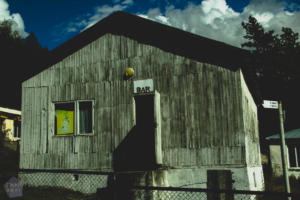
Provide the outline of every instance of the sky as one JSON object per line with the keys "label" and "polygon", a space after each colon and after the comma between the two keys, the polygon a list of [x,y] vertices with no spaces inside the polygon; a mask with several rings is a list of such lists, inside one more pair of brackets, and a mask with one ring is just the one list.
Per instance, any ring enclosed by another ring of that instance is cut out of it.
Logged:
{"label": "sky", "polygon": [[247,22],[249,15],[253,15],[266,30],[275,30],[275,33],[280,34],[282,27],[290,27],[296,32],[300,33],[300,0],[189,0],[109,0],[7,0],[0,0],[0,21],[4,19],[8,19],[13,21],[13,29],[19,32],[22,37],[26,37],[29,33],[33,32],[37,37],[42,46],[51,50],[65,42],[96,23],[100,20],[112,13],[119,10],[143,17],[152,20],[209,38],[223,42],[234,46],[241,47],[241,43],[245,42],[243,36],[245,33],[240,22]]}

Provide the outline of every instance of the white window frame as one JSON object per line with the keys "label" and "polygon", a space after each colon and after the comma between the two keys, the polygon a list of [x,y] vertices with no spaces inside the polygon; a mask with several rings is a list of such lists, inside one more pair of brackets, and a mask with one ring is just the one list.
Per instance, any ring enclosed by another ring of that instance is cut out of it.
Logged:
{"label": "white window frame", "polygon": [[[74,135],[94,135],[94,100],[77,100],[75,104],[76,109],[75,114],[76,112],[76,120],[75,124],[76,128],[76,134]],[[79,133],[79,123],[80,125],[79,120],[79,103],[82,102],[92,102],[92,132],[90,133]]]}
{"label": "white window frame", "polygon": [[[53,118],[55,119],[55,117],[54,117],[56,113],[55,109],[55,105],[57,104],[61,104],[72,103],[74,104],[74,125],[73,123],[74,129],[74,133],[72,134],[60,134],[58,135],[54,130],[54,136],[61,137],[65,137],[65,136],[69,137],[78,136],[93,136],[94,134],[94,119],[95,115],[94,114],[95,100],[91,99],[93,100],[81,100],[65,101],[53,102],[54,114]],[[79,103],[81,102],[92,102],[92,132],[90,133],[79,133]],[[55,126],[55,122],[54,125]],[[55,127],[54,128],[55,131]]]}
{"label": "white window frame", "polygon": [[15,138],[21,138],[21,121],[19,125],[15,125],[15,123],[18,123],[18,120],[14,120],[13,123],[14,123],[13,128],[14,128],[13,135]]}
{"label": "white window frame", "polygon": [[[286,145],[287,149],[287,155],[288,165],[289,169],[300,169],[300,155],[298,158],[298,154],[297,151],[296,146],[292,145]],[[291,167],[290,164],[290,160],[289,149],[292,148],[293,148],[295,156],[296,167]],[[299,145],[298,148],[300,148]]]}

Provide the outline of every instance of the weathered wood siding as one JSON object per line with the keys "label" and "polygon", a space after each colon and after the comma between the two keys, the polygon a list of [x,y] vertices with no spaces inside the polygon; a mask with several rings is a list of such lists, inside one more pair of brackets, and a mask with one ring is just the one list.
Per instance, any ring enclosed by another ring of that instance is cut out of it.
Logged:
{"label": "weathered wood siding", "polygon": [[[163,165],[176,167],[185,166],[222,165],[242,166],[246,164],[246,151],[245,138],[255,138],[257,133],[255,129],[254,136],[246,136],[252,134],[251,127],[256,125],[256,111],[242,102],[250,98],[253,102],[251,95],[244,95],[243,91],[246,86],[241,87],[242,77],[240,71],[234,72],[215,66],[195,61],[163,51],[159,49],[122,36],[107,34],[32,78],[23,83],[22,104],[22,119],[21,168],[54,169],[91,169],[112,170],[112,153],[124,138],[134,125],[133,112],[133,80],[122,80],[126,67],[133,67],[135,71],[134,79],[140,79],[153,78],[155,89],[160,93],[161,111],[161,128]],[[95,99],[95,134],[90,136],[54,136],[54,107],[53,102],[60,101],[78,100],[79,99]],[[251,157],[248,162],[254,162],[255,157]],[[244,111],[244,109],[252,109],[250,113]],[[250,146],[258,143],[249,142]],[[249,125],[249,121],[255,125]]]}
{"label": "weathered wood siding", "polygon": [[241,82],[242,92],[243,116],[243,120],[245,135],[246,158],[247,165],[250,166],[257,166],[261,165],[260,147],[259,142],[258,117],[257,119],[257,108],[255,103],[248,89],[242,74],[241,72]]}

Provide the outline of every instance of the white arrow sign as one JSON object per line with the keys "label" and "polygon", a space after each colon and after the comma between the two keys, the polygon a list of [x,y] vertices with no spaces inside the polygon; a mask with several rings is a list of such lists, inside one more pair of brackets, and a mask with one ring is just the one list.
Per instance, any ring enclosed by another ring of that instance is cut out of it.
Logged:
{"label": "white arrow sign", "polygon": [[278,102],[276,101],[267,100],[263,100],[263,104],[261,105],[265,108],[276,109],[280,108],[278,106]]}

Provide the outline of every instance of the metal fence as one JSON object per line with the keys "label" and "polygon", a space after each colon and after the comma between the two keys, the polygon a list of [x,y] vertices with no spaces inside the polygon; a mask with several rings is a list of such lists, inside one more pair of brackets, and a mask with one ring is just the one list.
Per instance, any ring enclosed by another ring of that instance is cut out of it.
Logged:
{"label": "metal fence", "polygon": [[49,171],[41,170],[22,170],[18,175],[18,177],[25,185],[33,187],[38,187],[42,186],[51,187],[60,187],[73,190],[75,191],[79,191],[83,193],[96,193],[98,188],[103,188],[107,187],[107,183],[109,174],[107,173],[102,173],[82,171],[73,171],[53,170]]}
{"label": "metal fence", "polygon": [[282,192],[273,192],[253,191],[231,190],[215,190],[209,189],[187,188],[159,187],[135,187],[128,189],[123,188],[121,189],[111,189],[106,191],[108,195],[100,195],[98,199],[108,199],[119,200],[123,199],[130,200],[284,200],[288,199],[293,200],[300,200],[300,195],[293,194],[289,194]]}
{"label": "metal fence", "polygon": [[151,187],[133,186],[130,184],[116,184],[114,175],[110,173],[82,171],[58,170],[44,171],[46,170],[21,170],[19,173],[19,179],[26,185],[36,187],[42,186],[61,187],[85,193],[96,193],[97,199],[102,200],[179,200],[288,200],[300,200],[300,194],[288,194],[284,192],[247,191],[241,190],[217,190],[211,189],[167,187]]}

